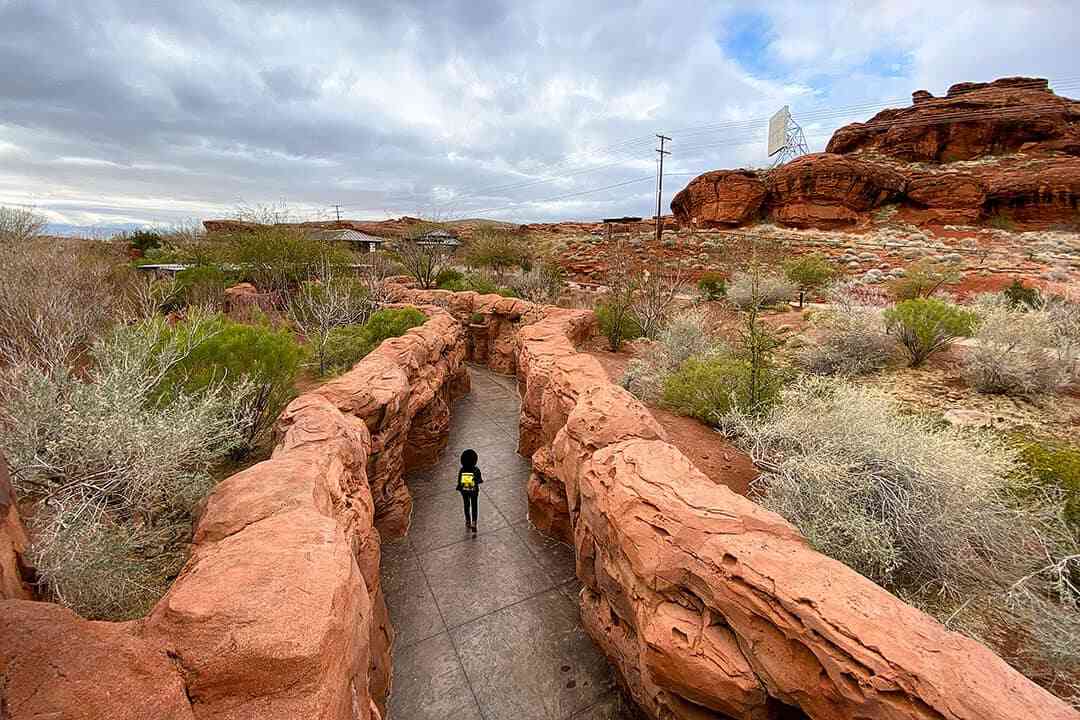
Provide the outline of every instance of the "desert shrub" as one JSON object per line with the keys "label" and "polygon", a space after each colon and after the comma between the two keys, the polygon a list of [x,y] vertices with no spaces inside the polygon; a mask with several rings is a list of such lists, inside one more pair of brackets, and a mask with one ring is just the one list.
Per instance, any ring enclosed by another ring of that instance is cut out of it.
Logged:
{"label": "desert shrub", "polygon": [[656,341],[646,345],[638,356],[631,360],[621,381],[622,386],[643,401],[651,404],[659,401],[663,391],[663,384],[666,378],[692,357],[708,357],[726,352],[726,348],[709,330],[705,312],[692,311],[675,316],[660,332]]}
{"label": "desert shrub", "polygon": [[662,403],[677,412],[694,417],[711,424],[717,424],[734,409],[752,413],[764,410],[777,399],[782,383],[782,375],[772,368],[760,368],[755,379],[752,364],[747,360],[729,355],[719,355],[711,357],[697,357],[689,359],[663,381]]}
{"label": "desert shrub", "polygon": [[19,242],[0,242],[0,365],[15,365],[27,362],[64,365],[85,351],[96,336],[107,329],[123,311],[125,294],[132,281],[124,272],[132,272],[116,258],[106,255],[90,241],[57,241],[23,236],[16,228],[10,237],[17,237]]}
{"label": "desert shrub", "polygon": [[222,316],[213,316],[205,319],[186,320],[170,328],[162,342],[168,347],[174,335],[193,334],[187,325],[197,323],[193,346],[189,352],[170,367],[155,390],[161,400],[174,402],[185,396],[195,396],[224,387],[236,398],[237,406],[234,415],[239,425],[240,441],[234,449],[234,456],[246,455],[262,439],[266,437],[281,411],[294,395],[294,383],[305,354],[302,347],[288,329],[275,329],[267,325],[253,325],[234,322]]}
{"label": "desert shrub", "polygon": [[748,309],[752,307],[764,308],[788,302],[795,296],[797,289],[795,283],[780,275],[743,272],[736,272],[727,288],[727,299],[740,309]]}
{"label": "desert shrub", "polygon": [[352,261],[348,251],[309,234],[301,228],[275,225],[265,225],[252,229],[224,235],[221,253],[226,261],[237,267],[241,278],[252,282],[260,291],[277,293],[284,296],[310,278],[319,274],[319,268],[328,263],[336,267],[347,265]]}
{"label": "desert shrub", "polygon": [[707,272],[702,274],[698,282],[698,289],[704,299],[714,301],[722,299],[726,294],[726,282],[722,274],[715,272]]}
{"label": "desert shrub", "polygon": [[855,279],[840,279],[829,284],[825,292],[826,298],[829,302],[837,305],[859,307],[884,308],[892,303],[887,292],[877,285],[862,282]]}
{"label": "desert shrub", "polygon": [[516,291],[512,288],[499,285],[491,273],[481,271],[462,274],[456,270],[448,274],[443,270],[444,279],[438,284],[438,288],[455,292],[472,291],[482,294],[496,294],[508,297],[518,297]]}
{"label": "desert shrub", "polygon": [[835,269],[826,257],[817,253],[797,256],[784,263],[784,271],[787,278],[797,286],[799,295],[799,307],[802,308],[805,294],[826,285],[836,273]]}
{"label": "desert shrub", "polygon": [[290,299],[288,307],[289,317],[302,333],[309,346],[317,364],[319,375],[325,375],[330,366],[328,359],[330,336],[334,329],[344,325],[360,324],[366,321],[374,309],[374,302],[367,285],[340,273],[329,258],[324,258],[316,265],[316,280],[304,282]]}
{"label": "desert shrub", "polygon": [[1066,532],[1060,521],[1061,498],[1031,485],[1012,445],[991,435],[971,433],[904,412],[898,401],[884,393],[839,381],[807,377],[785,389],[780,403],[763,418],[730,420],[729,428],[740,435],[745,448],[767,468],[752,487],[756,500],[790,520],[814,546],[937,617],[949,625],[991,645],[1031,677],[1060,693],[1059,683],[1080,668],[1080,619],[1076,578],[1080,576],[1080,557],[1075,533]]}
{"label": "desert shrub", "polygon": [[522,233],[504,229],[487,227],[477,229],[467,243],[464,254],[465,261],[470,267],[487,268],[499,273],[508,268],[517,267],[526,270],[532,255]]}
{"label": "desert shrub", "polygon": [[895,340],[887,334],[881,312],[877,308],[847,304],[837,304],[814,319],[821,327],[821,334],[816,344],[810,345],[800,351],[795,358],[807,372],[820,375],[837,375],[852,376],[870,373],[885,367],[895,354]]}
{"label": "desert shrub", "polygon": [[930,297],[947,286],[957,283],[961,278],[961,274],[958,268],[951,263],[945,261],[926,258],[916,262],[905,268],[904,275],[888,282],[888,287],[894,298],[899,301]]}
{"label": "desert shrub", "polygon": [[601,333],[608,341],[609,349],[613,352],[618,352],[623,342],[641,337],[642,333],[640,322],[629,302],[624,302],[619,298],[609,296],[596,304],[594,310]]}
{"label": "desert shrub", "polygon": [[372,314],[366,323],[359,325],[346,325],[333,328],[329,334],[326,353],[326,363],[329,370],[336,372],[346,371],[361,359],[379,346],[383,340],[404,335],[409,329],[423,324],[427,318],[416,308],[385,308]]}
{"label": "desert shrub", "polygon": [[194,305],[215,308],[220,308],[224,303],[224,291],[235,283],[236,276],[218,267],[210,265],[202,265],[180,271],[176,276],[176,292],[179,299],[186,305]]}
{"label": "desert shrub", "polygon": [[642,336],[653,339],[668,322],[675,307],[675,302],[683,284],[684,273],[678,264],[642,270],[631,300],[633,310],[640,323]]}
{"label": "desert shrub", "polygon": [[442,228],[434,223],[422,223],[411,228],[406,237],[393,242],[389,250],[393,260],[425,290],[436,286],[438,278],[442,272],[450,267],[453,253],[452,249],[444,246],[422,244],[415,241],[427,233]]}
{"label": "desert shrub", "polygon": [[0,206],[0,246],[20,245],[40,238],[47,223],[47,218],[28,209]]}
{"label": "desert shrub", "polygon": [[939,430],[928,420],[905,414],[888,395],[840,382],[808,378],[787,388],[779,405],[761,421],[743,426],[754,456],[766,458],[770,468],[756,484],[761,503],[792,521],[817,548],[888,588],[920,589],[929,597],[939,592],[961,599],[965,591],[994,574],[993,559],[1013,555],[1021,540],[1016,534],[1015,515],[1007,503],[1009,479],[1017,467],[1015,455],[1008,447],[982,436],[967,436],[953,429]]}
{"label": "desert shrub", "polygon": [[1034,309],[1039,308],[1042,304],[1042,298],[1038,288],[1034,287],[1024,286],[1022,279],[1014,278],[1011,284],[1002,291],[1002,293],[1010,305],[1016,308],[1025,309]]}
{"label": "desert shrub", "polygon": [[522,272],[510,280],[510,287],[517,296],[537,303],[548,304],[555,304],[564,290],[566,283],[566,272],[558,262],[557,258],[543,258],[530,269]]}
{"label": "desert shrub", "polygon": [[1063,442],[1050,440],[1028,440],[1020,443],[1020,458],[1040,485],[1063,493],[1065,519],[1075,533],[1080,537],[1080,448]]}
{"label": "desert shrub", "polygon": [[1057,346],[1053,325],[1049,316],[1043,311],[1022,311],[1003,302],[996,305],[984,305],[974,335],[977,345],[967,349],[963,364],[964,376],[969,383],[981,392],[1024,395],[1054,392],[1070,382],[1069,367],[1070,360]]}
{"label": "desert shrub", "polygon": [[149,250],[161,247],[162,243],[162,238],[157,232],[146,230],[139,230],[125,236],[129,247],[142,253],[144,253]]}
{"label": "desert shrub", "polygon": [[441,289],[452,289],[463,284],[465,278],[464,273],[454,268],[447,268],[440,271],[435,281],[437,287]]}
{"label": "desert shrub", "polygon": [[932,354],[948,347],[955,339],[972,335],[977,318],[975,313],[937,299],[924,297],[900,302],[883,313],[889,334],[895,337],[907,352],[912,367],[921,366]]}
{"label": "desert shrub", "polygon": [[191,510],[213,484],[209,470],[242,441],[237,411],[243,404],[243,388],[215,385],[198,394],[164,398],[156,391],[161,379],[196,348],[206,333],[197,319],[180,328],[171,328],[163,318],[118,327],[92,347],[93,363],[79,376],[64,367],[16,367],[0,419],[1,440],[15,469],[13,480],[21,495],[34,504],[29,560],[37,570],[42,594],[90,618],[119,619],[139,616],[160,596],[183,562],[183,545],[190,536]]}

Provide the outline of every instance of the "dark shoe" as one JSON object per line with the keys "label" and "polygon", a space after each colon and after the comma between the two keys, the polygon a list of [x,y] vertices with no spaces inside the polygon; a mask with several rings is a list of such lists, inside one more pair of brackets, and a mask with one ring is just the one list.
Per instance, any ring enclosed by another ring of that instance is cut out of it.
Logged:
{"label": "dark shoe", "polygon": [[477,533],[477,527],[475,523],[470,527],[474,535],[475,534]]}

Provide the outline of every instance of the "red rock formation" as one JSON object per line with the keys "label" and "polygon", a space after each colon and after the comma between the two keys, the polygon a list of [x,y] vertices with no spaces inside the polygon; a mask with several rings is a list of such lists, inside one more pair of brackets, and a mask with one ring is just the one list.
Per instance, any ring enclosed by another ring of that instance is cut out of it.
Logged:
{"label": "red rock formation", "polygon": [[944,98],[936,98],[925,91],[916,91],[910,108],[884,110],[865,123],[853,123],[837,130],[825,150],[830,153],[846,154],[869,151],[908,161],[947,162],[1022,151],[1063,150],[1077,154],[1080,150],[1080,102],[1054,95],[1045,79],[1016,77],[1000,79],[989,83],[962,83],[951,86]]}
{"label": "red rock formation", "polygon": [[22,572],[22,556],[27,547],[28,539],[20,517],[9,475],[8,465],[4,457],[0,454],[0,599],[30,599],[32,596]]}
{"label": "red rock formation", "polygon": [[390,683],[390,651],[393,635],[381,589],[379,522],[390,532],[407,527],[410,499],[399,473],[410,457],[403,447],[414,441],[416,459],[432,458],[445,442],[445,405],[452,394],[468,388],[462,327],[440,308],[427,307],[428,322],[399,338],[388,340],[344,376],[291,402],[278,421],[279,440],[272,457],[221,482],[207,500],[194,533],[192,555],[172,587],[144,620],[127,623],[88,622],[55,605],[15,600],[0,601],[0,706],[6,718],[159,718],[381,720]]}
{"label": "red rock formation", "polygon": [[[871,211],[885,203],[898,203],[906,220],[924,223],[974,223],[1005,215],[1019,228],[1036,229],[1076,223],[1080,207],[1080,107],[1080,102],[1052,94],[1044,79],[1008,78],[989,83],[954,84],[945,98],[936,98],[924,91],[914,92],[912,107],[884,110],[866,123],[854,123],[836,131],[824,154],[808,155],[764,173],[767,191],[752,213],[743,213],[741,204],[757,200],[749,171],[716,171],[697,177],[673,199],[672,208],[682,226],[738,225],[749,221],[759,210],[778,223],[799,227],[827,228],[869,223]],[[979,159],[979,163],[955,162]]]}
{"label": "red rock formation", "polygon": [[800,227],[829,227],[852,224],[858,221],[861,214],[899,197],[907,186],[904,176],[888,167],[855,160],[841,156],[823,153],[803,156],[769,172],[767,179],[769,198],[768,203],[772,217],[782,224]]}
{"label": "red rock formation", "polygon": [[764,181],[757,173],[747,170],[713,171],[697,177],[672,199],[671,208],[678,223],[683,226],[704,228],[742,225],[756,219],[765,198],[766,190]]}
{"label": "red rock formation", "polygon": [[156,642],[146,639],[139,622],[113,623],[88,621],[57,605],[30,601],[0,601],[0,709],[5,720],[56,718],[64,720],[147,720],[194,720],[200,716],[194,710],[176,661]]}

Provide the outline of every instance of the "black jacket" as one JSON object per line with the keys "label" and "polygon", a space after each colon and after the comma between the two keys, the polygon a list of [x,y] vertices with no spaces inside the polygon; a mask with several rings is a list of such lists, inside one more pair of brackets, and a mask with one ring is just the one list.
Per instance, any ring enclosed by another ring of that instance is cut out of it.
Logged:
{"label": "black jacket", "polygon": [[[479,490],[479,486],[483,481],[481,472],[478,466],[472,466],[470,467],[463,467],[459,470],[457,484],[457,490],[461,492],[468,492],[477,493]],[[466,475],[471,475],[472,484],[471,488],[466,487]]]}

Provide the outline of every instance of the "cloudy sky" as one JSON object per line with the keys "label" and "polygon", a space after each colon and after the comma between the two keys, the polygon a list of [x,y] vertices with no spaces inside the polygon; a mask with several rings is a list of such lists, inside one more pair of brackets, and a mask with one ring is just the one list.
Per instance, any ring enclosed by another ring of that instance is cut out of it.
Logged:
{"label": "cloudy sky", "polygon": [[335,203],[346,217],[373,218],[414,214],[446,218],[478,215],[525,222],[654,212],[656,132],[673,136],[665,169],[665,202],[695,174],[711,168],[766,164],[764,118],[786,103],[806,130],[811,149],[822,149],[832,129],[889,105],[905,104],[915,88],[942,94],[953,82],[1022,74],[1047,77],[1065,94],[1080,96],[1076,66],[1080,19],[1073,2],[811,1],[753,3],[452,0],[393,0],[385,2],[181,0],[0,0],[0,204],[33,206],[59,227],[172,222],[236,214],[237,208],[282,203],[299,219],[332,217]]}

